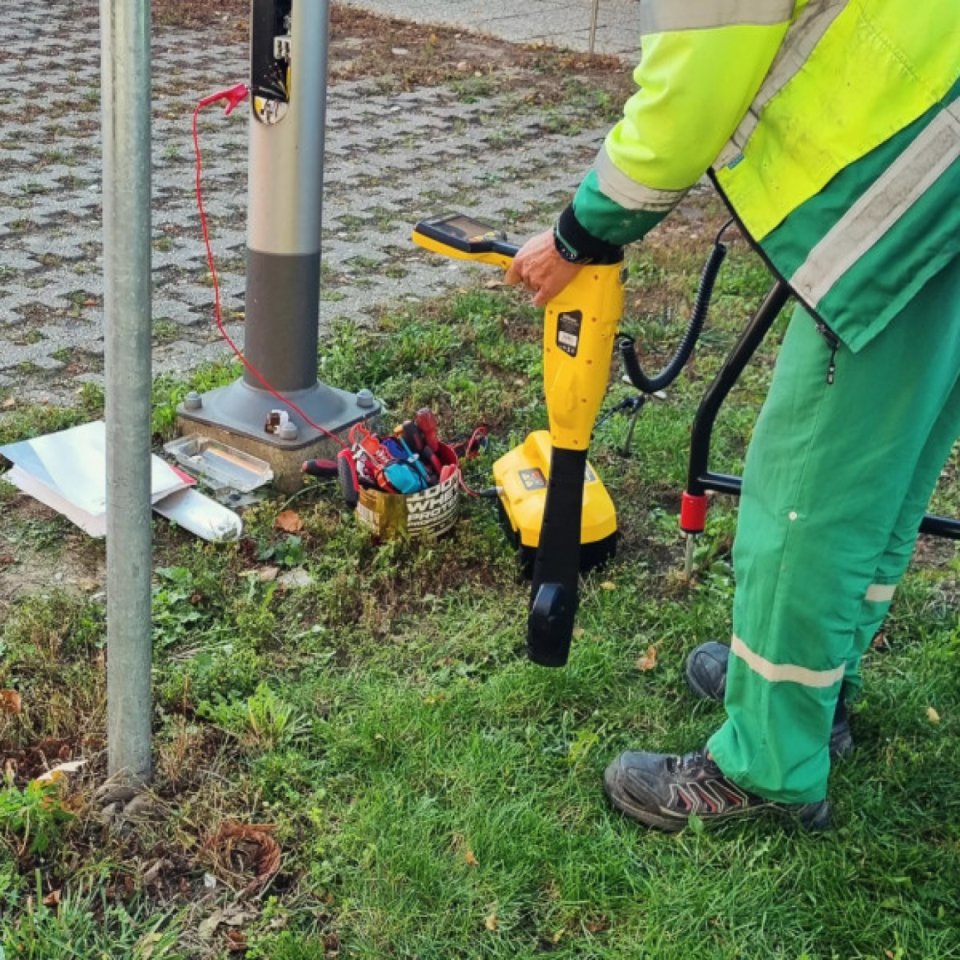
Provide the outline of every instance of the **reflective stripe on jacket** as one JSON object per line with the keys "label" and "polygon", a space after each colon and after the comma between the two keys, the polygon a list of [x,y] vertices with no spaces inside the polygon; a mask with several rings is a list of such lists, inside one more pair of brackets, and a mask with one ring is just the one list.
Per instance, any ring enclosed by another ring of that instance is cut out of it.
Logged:
{"label": "reflective stripe on jacket", "polygon": [[574,199],[573,212],[587,233],[614,244],[638,239],[668,212],[709,167],[736,215],[772,265],[853,350],[869,341],[926,280],[960,252],[960,112],[955,95],[960,68],[960,14],[955,0],[668,0],[642,0],[643,59],[634,76],[641,89],[631,98]]}

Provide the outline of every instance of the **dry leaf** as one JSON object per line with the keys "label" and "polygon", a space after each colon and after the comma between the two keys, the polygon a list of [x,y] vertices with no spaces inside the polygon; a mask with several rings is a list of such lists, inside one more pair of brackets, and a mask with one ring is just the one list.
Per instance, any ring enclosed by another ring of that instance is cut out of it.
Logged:
{"label": "dry leaf", "polygon": [[292,510],[285,510],[278,515],[275,521],[276,528],[289,533],[295,533],[300,532],[303,528],[303,521],[297,512]]}
{"label": "dry leaf", "polygon": [[263,887],[279,870],[281,861],[281,849],[272,835],[273,826],[268,824],[243,824],[235,822],[227,822],[205,843],[205,847],[215,861],[219,872],[237,882],[247,881],[244,889],[244,893],[251,893]]}
{"label": "dry leaf", "polygon": [[16,405],[16,401],[14,397],[9,396],[0,403],[0,408],[7,410],[12,409]]}
{"label": "dry leaf", "polygon": [[50,907],[59,905],[61,901],[61,889],[54,889],[43,898],[43,905]]}
{"label": "dry leaf", "polygon": [[657,664],[657,648],[652,645],[647,648],[646,653],[637,659],[635,663],[636,668],[643,672],[649,672],[656,668]]}
{"label": "dry leaf", "polygon": [[256,572],[257,579],[261,582],[271,582],[277,579],[280,573],[280,567],[270,565],[262,568]]}
{"label": "dry leaf", "polygon": [[201,940],[210,940],[214,935],[218,926],[222,923],[223,913],[220,909],[216,910],[208,917],[200,923],[197,930],[197,934]]}
{"label": "dry leaf", "polygon": [[608,591],[616,590],[616,585],[611,581],[603,581],[600,585],[601,588]]}
{"label": "dry leaf", "polygon": [[580,626],[576,626],[573,630],[573,638],[578,639],[583,637],[586,633],[584,628]]}
{"label": "dry leaf", "polygon": [[163,858],[160,858],[153,863],[143,874],[141,879],[144,886],[148,886],[157,882],[164,868],[171,866],[170,862]]}
{"label": "dry leaf", "polygon": [[468,848],[465,852],[464,858],[467,865],[471,867],[475,867],[479,865],[479,862],[472,850]]}
{"label": "dry leaf", "polygon": [[234,929],[228,931],[226,938],[227,942],[227,950],[231,953],[235,953],[246,952],[248,945],[246,935],[241,931]]}
{"label": "dry leaf", "polygon": [[931,706],[927,708],[926,715],[930,723],[935,725],[941,723],[941,718],[937,710]]}
{"label": "dry leaf", "polygon": [[223,923],[232,927],[240,927],[256,918],[256,913],[235,907],[227,907],[224,913],[223,919]]}
{"label": "dry leaf", "polygon": [[280,576],[277,581],[282,587],[289,589],[300,589],[310,586],[313,582],[313,577],[309,572],[301,568],[297,568],[288,571]]}
{"label": "dry leaf", "polygon": [[486,929],[492,932],[498,930],[498,919],[495,911],[489,914],[485,919],[484,924]]}
{"label": "dry leaf", "polygon": [[22,709],[22,700],[20,694],[13,690],[0,690],[0,713],[5,713],[13,715],[19,714]]}

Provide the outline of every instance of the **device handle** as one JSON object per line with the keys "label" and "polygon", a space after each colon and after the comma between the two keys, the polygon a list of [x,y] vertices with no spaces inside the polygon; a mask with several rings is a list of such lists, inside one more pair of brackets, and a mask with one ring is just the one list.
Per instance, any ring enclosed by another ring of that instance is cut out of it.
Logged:
{"label": "device handle", "polygon": [[519,249],[518,245],[508,242],[503,234],[489,225],[459,214],[454,216],[429,218],[418,222],[413,230],[411,238],[416,245],[450,258],[470,260],[497,266],[505,270],[509,268]]}

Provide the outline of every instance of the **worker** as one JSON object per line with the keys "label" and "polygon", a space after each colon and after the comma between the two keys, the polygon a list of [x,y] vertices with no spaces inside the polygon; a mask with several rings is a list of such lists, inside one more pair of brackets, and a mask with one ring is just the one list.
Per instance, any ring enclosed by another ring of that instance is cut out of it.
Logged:
{"label": "worker", "polygon": [[784,810],[811,828],[827,826],[830,753],[843,753],[851,744],[843,703],[860,685],[859,664],[909,562],[922,515],[960,428],[960,15],[952,0],[641,0],[642,57],[633,77],[639,86],[554,228],[529,240],[515,258],[507,280],[527,285],[539,306],[553,298],[583,266],[639,239],[668,214],[706,171],[761,256],[793,288],[797,302],[746,457],[733,559],[736,584],[729,649],[700,648],[688,659],[688,680],[702,693],[724,696],[726,720],[699,750],[680,756],[638,751],[623,752],[605,771],[604,786],[616,809],[650,827],[679,831],[694,813],[704,822]]}

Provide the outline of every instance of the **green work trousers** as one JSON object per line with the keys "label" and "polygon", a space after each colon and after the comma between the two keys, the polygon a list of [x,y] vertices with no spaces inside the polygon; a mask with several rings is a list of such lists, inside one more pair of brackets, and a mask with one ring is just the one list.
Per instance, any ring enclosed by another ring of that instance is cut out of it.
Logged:
{"label": "green work trousers", "polygon": [[839,344],[832,383],[827,381],[833,348],[804,310],[796,309],[787,331],[770,388],[747,453],[734,553],[735,591],[731,648],[725,703],[727,719],[707,746],[722,771],[739,785],[762,796],[787,803],[814,802],[825,798],[829,771],[828,741],[841,685],[859,687],[859,662],[887,611],[895,589],[910,560],[921,521],[945,461],[960,431],[960,264],[956,261],[929,281],[888,327],[856,354]]}

